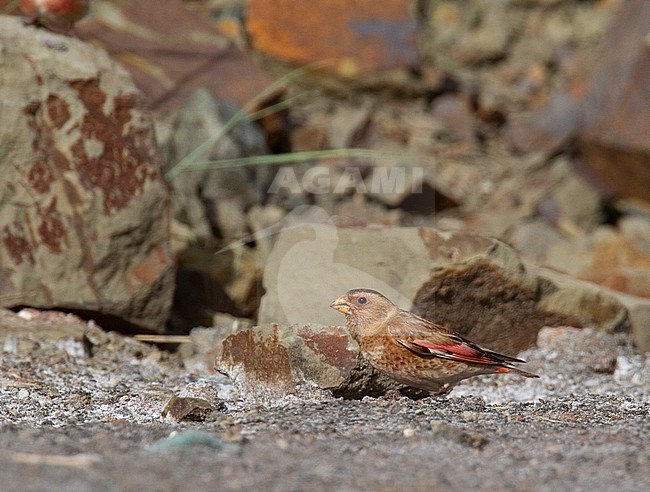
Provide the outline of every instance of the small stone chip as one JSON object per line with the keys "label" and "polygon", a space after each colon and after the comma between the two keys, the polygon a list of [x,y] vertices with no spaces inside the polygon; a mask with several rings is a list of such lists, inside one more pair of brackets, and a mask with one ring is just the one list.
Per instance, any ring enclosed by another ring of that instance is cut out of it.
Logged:
{"label": "small stone chip", "polygon": [[415,430],[411,428],[405,428],[403,431],[403,436],[407,438],[413,437],[415,434]]}
{"label": "small stone chip", "polygon": [[463,429],[447,423],[438,421],[432,421],[431,424],[432,431],[438,436],[456,442],[465,446],[471,447],[479,449],[489,443],[489,439],[481,434]]}
{"label": "small stone chip", "polygon": [[220,439],[210,433],[202,431],[191,430],[179,433],[174,431],[167,437],[147,446],[147,450],[154,452],[163,453],[178,452],[201,446],[217,450],[223,449],[224,445]]}
{"label": "small stone chip", "polygon": [[187,397],[182,397],[172,396],[167,402],[160,413],[164,418],[168,415],[178,422],[184,420],[199,421],[203,421],[215,410],[207,400],[201,398]]}

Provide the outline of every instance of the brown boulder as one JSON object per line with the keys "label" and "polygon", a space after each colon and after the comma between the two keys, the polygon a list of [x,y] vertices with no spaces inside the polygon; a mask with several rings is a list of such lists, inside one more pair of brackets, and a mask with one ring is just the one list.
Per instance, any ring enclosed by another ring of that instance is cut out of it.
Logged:
{"label": "brown boulder", "polygon": [[[477,258],[463,263],[439,268],[419,290],[414,299],[415,310],[424,317],[448,326],[472,340],[493,350],[513,355],[535,344],[538,331],[545,326],[596,326],[607,331],[612,331],[624,327],[627,320],[627,310],[612,296],[592,294],[579,290],[560,289],[550,281],[528,274],[523,267],[519,270],[509,269],[490,259]],[[565,304],[560,299],[571,301]]]}

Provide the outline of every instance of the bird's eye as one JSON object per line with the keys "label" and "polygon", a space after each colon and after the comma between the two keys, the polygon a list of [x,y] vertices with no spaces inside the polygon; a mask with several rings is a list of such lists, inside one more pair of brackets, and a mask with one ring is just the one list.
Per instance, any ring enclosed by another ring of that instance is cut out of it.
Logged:
{"label": "bird's eye", "polygon": [[362,305],[367,303],[368,299],[365,297],[360,297],[357,302]]}

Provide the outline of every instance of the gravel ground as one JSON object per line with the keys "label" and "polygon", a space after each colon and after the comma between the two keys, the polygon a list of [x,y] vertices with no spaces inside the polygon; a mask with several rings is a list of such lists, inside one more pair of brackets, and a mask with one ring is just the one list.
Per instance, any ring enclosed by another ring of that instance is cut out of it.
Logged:
{"label": "gravel ground", "polygon": [[[559,329],[540,335],[540,346],[521,355],[529,361],[528,367],[543,375],[538,381],[508,376],[475,378],[460,385],[447,397],[413,400],[392,397],[368,398],[358,401],[335,399],[326,394],[288,397],[270,407],[255,407],[241,401],[222,375],[189,375],[177,356],[91,326],[83,339],[78,336],[46,337],[43,330],[0,330],[3,364],[0,373],[0,474],[12,490],[251,490],[394,490],[405,487],[415,490],[515,490],[522,491],[603,490],[650,490],[650,436],[650,358],[636,354],[626,335],[605,335],[587,330]],[[160,413],[170,395],[198,394],[214,401],[216,392],[222,401],[220,409],[201,422],[176,422]]]}

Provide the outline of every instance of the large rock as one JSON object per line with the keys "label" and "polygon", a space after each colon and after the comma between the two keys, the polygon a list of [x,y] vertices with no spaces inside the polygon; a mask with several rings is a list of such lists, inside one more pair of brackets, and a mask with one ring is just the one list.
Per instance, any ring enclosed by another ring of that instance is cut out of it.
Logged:
{"label": "large rock", "polygon": [[0,197],[0,297],[5,305],[26,305],[80,310],[118,318],[141,326],[161,329],[168,315],[173,287],[173,272],[169,249],[169,210],[168,190],[162,178],[151,119],[141,108],[138,94],[128,74],[101,51],[76,39],[25,26],[21,19],[0,16],[0,149],[0,174],[2,181]]}
{"label": "large rock", "polygon": [[559,288],[552,282],[530,273],[520,263],[515,269],[502,262],[503,258],[493,257],[474,257],[462,263],[439,266],[430,278],[421,287],[415,297],[415,310],[425,317],[450,327],[474,341],[499,352],[515,355],[520,351],[535,344],[538,331],[545,326],[596,326],[603,331],[615,331],[625,328],[628,320],[627,310],[615,297],[595,291],[575,287]]}
{"label": "large rock", "polygon": [[589,168],[590,175],[596,175],[600,182],[621,196],[631,196],[650,201],[650,95],[650,46],[648,42],[648,30],[650,26],[650,3],[644,0],[629,0],[623,3],[604,40],[601,53],[588,82],[583,113],[584,117],[578,141],[583,160]]}
{"label": "large rock", "polygon": [[544,326],[592,326],[605,331],[625,330],[630,322],[628,310],[617,298],[591,284],[562,287],[528,270],[511,247],[501,241],[463,232],[446,232],[425,228],[339,228],[324,224],[302,225],[282,230],[268,261],[263,280],[265,291],[259,313],[259,323],[293,324],[298,323],[343,324],[342,316],[327,306],[346,290],[363,287],[379,290],[403,308],[411,308],[415,300],[415,310],[435,321],[442,322],[495,350],[514,354],[533,345],[539,329]]}
{"label": "large rock", "polygon": [[[591,282],[579,279],[553,269],[539,267],[531,264],[526,264],[527,270],[543,279],[550,281],[559,288],[560,301],[564,304],[569,305],[579,302],[585,297],[598,303],[603,295],[607,299],[615,298],[617,302],[624,306],[628,314],[624,324],[630,327],[636,347],[642,352],[650,352],[650,299],[628,294],[597,285]],[[610,303],[601,305],[605,312],[613,307]]]}
{"label": "large rock", "polygon": [[400,390],[412,396],[425,396],[423,392],[399,384],[374,370],[359,353],[359,348],[345,328],[334,326],[310,325],[285,325],[272,324],[247,328],[224,339],[222,351],[215,360],[215,368],[230,377],[244,399],[258,403],[271,403],[290,394],[307,394],[315,390],[329,390],[336,396],[351,398],[380,395],[391,389]]}
{"label": "large rock", "polygon": [[[650,238],[650,221],[634,217],[627,217],[619,221],[619,229],[609,226],[601,226],[591,234],[571,243],[560,243],[550,248],[545,261],[545,265],[606,287],[633,295],[650,299],[650,250],[643,246],[643,237]],[[634,234],[640,234],[637,241]]]}

